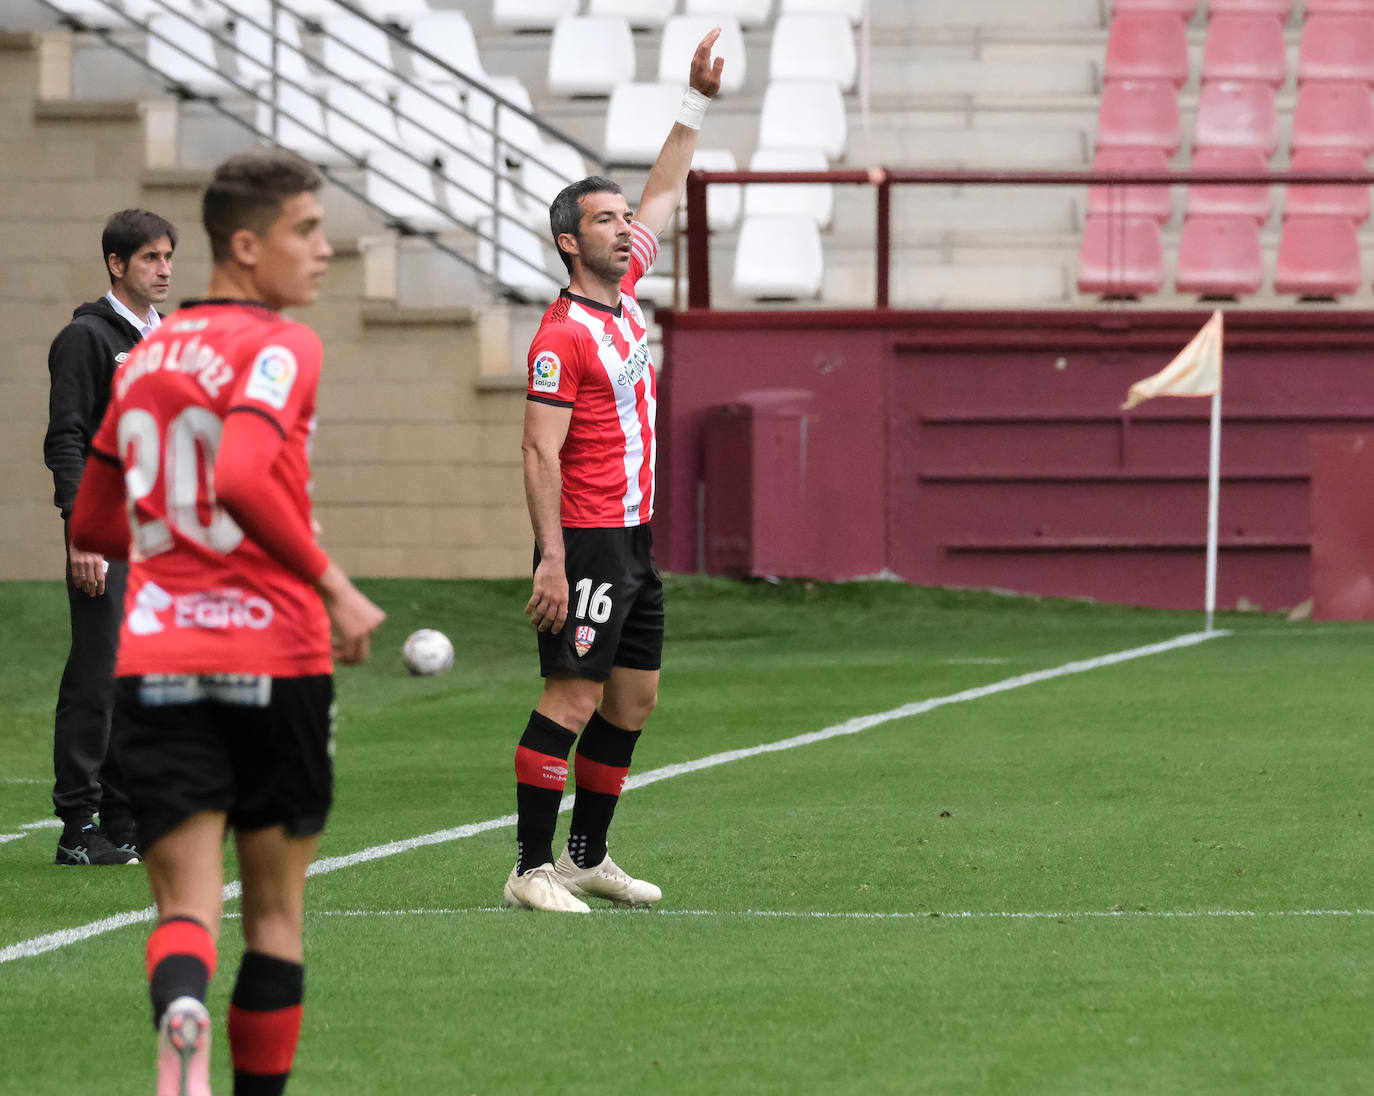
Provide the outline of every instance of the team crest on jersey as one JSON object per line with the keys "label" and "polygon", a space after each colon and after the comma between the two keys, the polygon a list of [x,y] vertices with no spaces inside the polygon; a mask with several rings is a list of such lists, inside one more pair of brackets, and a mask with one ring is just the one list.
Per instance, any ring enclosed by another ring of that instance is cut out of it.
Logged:
{"label": "team crest on jersey", "polygon": [[579,658],[588,653],[596,637],[596,630],[589,626],[583,625],[576,628],[574,647]]}
{"label": "team crest on jersey", "polygon": [[261,400],[280,411],[284,408],[298,373],[296,359],[290,350],[280,345],[272,345],[262,349],[254,361],[244,393],[245,398]]}
{"label": "team crest on jersey", "polygon": [[537,391],[558,392],[561,373],[561,361],[557,354],[551,351],[543,351],[536,356],[532,364],[531,387]]}

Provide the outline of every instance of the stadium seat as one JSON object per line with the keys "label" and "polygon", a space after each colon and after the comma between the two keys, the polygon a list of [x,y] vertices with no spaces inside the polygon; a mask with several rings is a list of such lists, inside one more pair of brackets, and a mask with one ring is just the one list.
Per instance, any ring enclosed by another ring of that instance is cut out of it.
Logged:
{"label": "stadium seat", "polygon": [[1108,38],[1104,74],[1105,80],[1167,80],[1177,88],[1187,81],[1189,69],[1188,47],[1185,28],[1181,20],[1168,14],[1141,13],[1117,15],[1112,19]]}
{"label": "stadium seat", "polygon": [[684,15],[670,17],[664,26],[659,50],[658,81],[682,83],[688,73],[694,51],[706,33],[716,26],[721,26],[721,34],[713,48],[713,56],[724,58],[721,89],[722,93],[735,93],[743,86],[746,75],[746,51],[740,24],[737,19],[727,14],[710,15]]}
{"label": "stadium seat", "polygon": [[1307,17],[1302,31],[1297,74],[1299,85],[1309,81],[1328,82],[1348,81],[1374,84],[1374,17],[1319,15]]}
{"label": "stadium seat", "polygon": [[[707,188],[707,217],[709,230],[714,232],[732,229],[739,221],[742,202],[740,184],[713,184]],[[694,170],[723,171],[733,171],[737,169],[737,163],[733,154],[727,149],[699,149],[694,152],[691,165]],[[685,192],[683,200],[685,206]]]}
{"label": "stadium seat", "polygon": [[131,19],[117,6],[110,6],[100,0],[53,0],[53,4],[58,10],[63,21],[91,29],[127,28],[132,25]]}
{"label": "stadium seat", "polygon": [[[279,10],[275,24],[276,43],[275,60],[273,55],[273,35],[243,19],[236,21],[235,44],[239,54],[237,61],[240,73],[259,72],[271,75],[275,61],[275,71],[279,77],[305,87],[321,89],[333,82],[332,78],[315,74],[310,68],[301,45],[300,20],[285,10]],[[261,28],[267,28],[268,21],[259,21]]]}
{"label": "stadium seat", "polygon": [[1306,149],[1342,149],[1354,151],[1366,159],[1374,148],[1374,105],[1368,88],[1360,84],[1307,83],[1299,87],[1292,123],[1291,149],[1294,153]]}
{"label": "stadium seat", "polygon": [[[1209,19],[1222,15],[1272,15],[1282,24],[1288,20],[1292,7],[1292,0],[1209,0],[1207,10]],[[1309,1],[1308,8],[1312,7]]]}
{"label": "stadium seat", "polygon": [[446,159],[442,167],[441,190],[445,205],[454,217],[466,225],[475,226],[485,218],[490,218],[497,195],[497,177],[491,168],[484,162],[460,153],[456,153]]}
{"label": "stadium seat", "polygon": [[550,94],[561,96],[606,96],[619,84],[632,82],[635,74],[635,49],[630,23],[621,16],[564,16],[555,25],[549,51],[547,74],[547,88]]}
{"label": "stadium seat", "polygon": [[1316,15],[1369,15],[1374,16],[1374,0],[1306,0],[1304,18]]}
{"label": "stadium seat", "polygon": [[342,8],[324,18],[321,60],[323,69],[334,78],[350,82],[385,86],[389,90],[396,88],[400,82],[395,72],[388,34],[378,26]]}
{"label": "stadium seat", "polygon": [[[1290,184],[1287,189],[1283,216],[1341,216],[1361,225],[1369,218],[1371,210],[1370,187],[1361,185],[1332,185]],[[1291,167],[1294,171],[1341,173],[1365,171],[1365,158],[1353,151],[1332,149],[1307,149],[1292,154]]]}
{"label": "stadium seat", "polygon": [[1180,115],[1175,87],[1167,81],[1111,81],[1104,85],[1099,108],[1096,147],[1138,147],[1163,149],[1170,157],[1179,149],[1182,139]]}
{"label": "stadium seat", "polygon": [[469,131],[468,121],[463,112],[462,101],[456,84],[445,83],[404,84],[398,92],[396,103],[398,129],[403,145],[418,157],[444,162],[458,148],[472,149],[478,146]]}
{"label": "stadium seat", "polygon": [[[834,186],[828,183],[787,184],[783,183],[770,184],[752,183],[744,187],[744,214],[746,218],[765,215],[808,216],[822,229],[829,227],[833,216]],[[813,149],[775,149],[761,148],[754,153],[749,164],[750,171],[826,171],[830,166],[823,152]]]}
{"label": "stadium seat", "polygon": [[[544,141],[541,132],[528,115],[533,113],[532,101],[528,91],[517,78],[508,76],[493,77],[488,76],[481,88],[475,87],[468,91],[466,102],[472,137],[483,158],[489,162],[492,157],[492,140],[498,137],[503,145],[503,157],[519,160],[524,150],[536,148]],[[500,105],[494,96],[498,96],[511,106]]]}
{"label": "stadium seat", "polygon": [[543,244],[544,235],[509,218],[498,218],[494,234],[490,220],[480,225],[483,235],[478,241],[477,254],[479,268],[495,277],[519,297],[529,302],[548,303],[557,295],[562,286],[549,275],[549,263]]}
{"label": "stadium seat", "polygon": [[149,67],[169,81],[196,95],[213,97],[234,93],[233,85],[219,72],[212,36],[208,30],[178,14],[167,13],[151,16],[148,21],[146,59]]}
{"label": "stadium seat", "polygon": [[511,30],[551,30],[560,18],[578,13],[579,0],[493,0],[492,21],[498,27]]}
{"label": "stadium seat", "polygon": [[1277,256],[1275,283],[1275,292],[1306,297],[1331,297],[1356,293],[1361,288],[1362,276],[1360,250],[1354,223],[1345,217],[1303,217],[1289,217],[1284,221]]}
{"label": "stadium seat", "polygon": [[521,171],[521,182],[526,191],[525,200],[547,212],[547,208],[561,190],[570,184],[584,178],[587,174],[582,156],[570,145],[558,143],[549,143],[532,150],[526,155]]}
{"label": "stadium seat", "polygon": [[238,81],[251,86],[271,79],[272,35],[270,29],[270,9],[264,18],[257,18],[261,13],[247,13],[247,17],[241,16],[234,19],[233,34],[233,55]]}
{"label": "stadium seat", "polygon": [[357,0],[358,5],[369,15],[378,21],[390,23],[406,28],[411,28],[416,21],[433,13],[427,0]]}
{"label": "stadium seat", "polygon": [[813,219],[805,216],[769,216],[745,217],[741,226],[735,258],[733,277],[734,292],[741,297],[760,299],[809,299],[819,295],[823,273],[823,259],[819,231]]}
{"label": "stadium seat", "polygon": [[1237,81],[1204,82],[1199,91],[1194,141],[1194,148],[1247,148],[1259,151],[1267,161],[1275,152],[1278,142],[1278,119],[1273,88],[1265,84]]}
{"label": "stadium seat", "polygon": [[853,25],[858,25],[862,18],[863,8],[863,0],[779,0],[779,16],[794,12],[819,13],[833,13],[842,15]]}
{"label": "stadium seat", "polygon": [[[425,82],[453,81],[457,73],[479,82],[485,81],[487,77],[471,25],[462,12],[445,10],[420,17],[412,27],[410,37],[412,43],[422,48],[445,64],[441,66],[413,52],[409,55],[415,80]],[[467,90],[460,82],[460,90]]]}
{"label": "stadium seat", "polygon": [[1240,80],[1267,83],[1276,89],[1284,82],[1287,65],[1287,54],[1282,26],[1275,17],[1266,15],[1214,15],[1208,25],[1201,72],[1202,80]]}
{"label": "stadium seat", "polygon": [[594,16],[614,16],[626,18],[631,26],[637,29],[660,28],[674,12],[677,0],[589,0],[587,14]]}
{"label": "stadium seat", "polygon": [[847,144],[847,127],[844,103],[838,86],[832,82],[815,80],[805,81],[771,81],[764,94],[761,111],[758,148],[819,148],[832,160],[843,159]]}
{"label": "stadium seat", "polygon": [[[1173,196],[1170,186],[1129,185],[1125,186],[1098,185],[1089,187],[1087,212],[1091,215],[1136,215],[1152,217],[1162,223],[1170,220],[1173,210]],[[1094,154],[1093,169],[1101,171],[1168,171],[1167,155],[1159,148],[1100,148]]]}
{"label": "stadium seat", "polygon": [[256,107],[256,124],[259,131],[272,137],[275,143],[296,153],[312,163],[331,165],[349,164],[353,160],[346,152],[333,146],[327,139],[323,105],[315,95],[280,80],[276,89],[276,111],[274,120],[270,96],[273,87],[269,84],[260,89]]}
{"label": "stadium seat", "polygon": [[768,20],[772,8],[773,0],[683,0],[682,13],[692,15],[710,15],[725,14],[734,16],[743,27],[760,26]]}
{"label": "stadium seat", "polygon": [[346,83],[333,85],[326,93],[325,116],[326,136],[360,160],[368,159],[371,153],[388,145],[399,145],[401,141],[396,119],[384,89]]}
{"label": "stadium seat", "polygon": [[365,197],[403,225],[398,226],[421,232],[442,231],[456,226],[436,200],[430,169],[405,154],[387,149],[376,152],[370,160],[364,176]]}
{"label": "stadium seat", "polygon": [[843,91],[850,91],[855,83],[857,67],[853,32],[843,16],[832,13],[786,13],[779,17],[774,28],[769,55],[770,80],[789,79],[833,79]]}
{"label": "stadium seat", "polygon": [[1167,13],[1180,17],[1185,23],[1192,18],[1197,6],[1197,0],[1116,0],[1112,5],[1112,15],[1144,13]]}
{"label": "stadium seat", "polygon": [[663,137],[672,127],[682,101],[684,83],[635,83],[619,85],[611,94],[606,114],[604,147],[607,160],[614,163],[649,165],[654,162],[663,143]]}
{"label": "stadium seat", "polygon": [[1185,219],[1179,247],[1175,285],[1178,292],[1213,297],[1221,296],[1232,297],[1254,294],[1260,289],[1263,279],[1263,263],[1257,222],[1250,216],[1198,216]]}
{"label": "stadium seat", "polygon": [[1135,297],[1157,293],[1164,282],[1164,266],[1159,224],[1154,218],[1137,216],[1109,217],[1091,216],[1086,219],[1079,255],[1077,285],[1080,292],[1114,298]]}
{"label": "stadium seat", "polygon": [[[1193,185],[1188,188],[1184,217],[1239,216],[1249,217],[1259,225],[1268,220],[1272,210],[1270,187],[1265,185],[1238,184],[1234,185]],[[1194,152],[1191,168],[1195,171],[1231,171],[1264,172],[1267,166],[1262,154],[1253,149],[1230,149],[1202,148]]]}

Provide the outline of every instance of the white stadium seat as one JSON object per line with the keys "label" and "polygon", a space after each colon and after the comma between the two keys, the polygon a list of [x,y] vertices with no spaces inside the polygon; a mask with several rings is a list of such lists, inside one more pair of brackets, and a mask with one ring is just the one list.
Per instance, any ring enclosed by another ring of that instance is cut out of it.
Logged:
{"label": "white stadium seat", "polygon": [[208,30],[178,14],[159,14],[149,18],[146,57],[149,67],[166,78],[198,95],[215,96],[234,93],[235,89],[219,72],[212,38]]}
{"label": "white stadium seat", "polygon": [[339,83],[327,91],[325,116],[327,137],[359,159],[368,159],[374,151],[387,147],[388,141],[395,146],[401,143],[396,118],[382,89]]}
{"label": "white stadium seat", "polygon": [[622,16],[564,16],[555,25],[549,51],[547,86],[550,94],[564,96],[591,95],[608,95],[618,84],[633,82],[635,70],[635,48],[629,22]]}
{"label": "white stadium seat", "polygon": [[515,30],[545,30],[552,29],[560,17],[577,14],[579,0],[493,0],[492,21],[498,27]]}
{"label": "white stadium seat", "polygon": [[[465,15],[458,11],[439,11],[420,17],[411,28],[410,41],[444,62],[453,70],[479,82],[487,78],[473,30]],[[430,82],[455,80],[454,73],[413,52],[409,57],[416,80]]]}
{"label": "white stadium seat", "polygon": [[772,81],[765,91],[761,112],[758,148],[819,148],[832,160],[842,159],[847,145],[847,123],[842,95],[837,85],[830,81]]}
{"label": "white stadium seat", "polygon": [[683,83],[621,84],[612,92],[606,115],[605,155],[609,162],[649,165],[654,162],[678,114],[685,88]]}
{"label": "white stadium seat", "polygon": [[779,17],[775,25],[770,48],[770,80],[791,79],[829,79],[838,84],[843,92],[853,89],[857,73],[857,64],[853,32],[843,16],[833,13],[786,13]]}
{"label": "white stadium seat", "polygon": [[863,0],[780,0],[779,16],[792,12],[821,13],[832,13],[842,15],[852,25],[856,25],[862,20]]}
{"label": "white stadium seat", "polygon": [[272,36],[270,30],[270,15],[257,12],[245,12],[234,20],[233,36],[234,46],[234,59],[238,77],[241,82],[252,84],[269,81],[271,77]]}
{"label": "white stadium seat", "polygon": [[626,18],[632,27],[640,29],[661,27],[672,14],[676,5],[676,0],[589,0],[587,10],[588,15],[612,15]]}
{"label": "white stadium seat", "polygon": [[347,164],[351,158],[344,152],[331,146],[327,141],[323,107],[316,95],[280,81],[277,87],[275,132],[270,104],[271,84],[259,89],[260,98],[257,103],[257,128],[264,133],[271,134],[275,143],[291,150],[311,162],[322,164]]}
{"label": "white stadium seat", "polygon": [[380,84],[393,89],[400,83],[394,69],[388,34],[378,26],[342,8],[323,19],[322,66],[332,77],[354,83]]}
{"label": "white stadium seat", "polygon": [[683,0],[683,14],[726,15],[734,16],[742,26],[748,27],[759,26],[767,22],[772,8],[772,0]]}
{"label": "white stadium seat", "polygon": [[746,60],[745,47],[739,21],[731,15],[675,15],[664,26],[660,48],[658,78],[660,82],[682,81],[687,77],[694,52],[705,34],[716,26],[721,26],[721,34],[713,48],[713,57],[722,57],[725,62],[722,72],[721,92],[736,93],[743,85],[746,74]]}
{"label": "white stadium seat", "polygon": [[466,148],[472,150],[478,147],[471,134],[457,86],[450,82],[416,85],[404,83],[397,95],[396,110],[401,143],[418,157],[447,161],[456,149]]}
{"label": "white stadium seat", "polygon": [[455,227],[452,220],[436,202],[432,177],[429,169],[408,156],[388,149],[377,151],[369,162],[365,175],[364,192],[368,200],[381,207],[388,214],[418,231],[440,231]]}
{"label": "white stadium seat", "polygon": [[89,28],[102,29],[132,26],[131,22],[117,4],[108,5],[100,0],[52,0],[63,17]]}
{"label": "white stadium seat", "polygon": [[529,193],[525,196],[528,203],[541,207],[544,213],[557,195],[567,185],[585,178],[587,174],[582,156],[577,150],[566,144],[544,144],[525,158],[522,168],[521,183]]}
{"label": "white stadium seat", "polygon": [[817,296],[820,290],[823,271],[820,235],[814,220],[804,216],[759,216],[745,218],[741,228],[736,251],[733,284],[735,293],[743,297],[808,299]]}
{"label": "white stadium seat", "polygon": [[[494,133],[504,145],[503,155],[508,158],[519,159],[525,150],[537,148],[543,141],[539,128],[529,118],[506,106],[498,105],[496,99],[475,87],[467,93],[467,111],[474,142],[483,152],[483,158],[489,161],[492,156],[491,145]],[[483,83],[486,89],[529,114],[533,113],[532,100],[526,88],[517,78],[508,76],[489,77]]]}
{"label": "white stadium seat", "polygon": [[460,154],[454,154],[444,162],[442,187],[445,205],[458,220],[468,225],[473,225],[490,216],[496,196],[496,176],[487,164]]}
{"label": "white stadium seat", "polygon": [[[741,187],[737,184],[713,184],[707,188],[707,218],[709,231],[724,231],[734,228],[740,218],[741,202]],[[692,169],[715,171],[733,171],[737,169],[737,162],[732,152],[722,149],[699,149],[694,152],[691,164]]]}
{"label": "white stadium seat", "polygon": [[403,27],[411,28],[416,21],[433,13],[427,0],[357,0],[360,7],[371,17],[380,21],[393,23]]}
{"label": "white stadium seat", "polygon": [[546,230],[542,233],[507,218],[500,218],[495,236],[502,249],[499,254],[489,238],[492,234],[490,220],[482,225],[484,236],[478,241],[477,256],[480,269],[495,276],[525,300],[544,303],[551,301],[559,292],[562,284],[551,278],[543,240],[548,234]]}
{"label": "white stadium seat", "polygon": [[[785,184],[768,184],[750,183],[745,188],[744,213],[746,217],[765,215],[794,215],[810,217],[820,228],[829,227],[833,214],[834,200],[833,185],[826,183]],[[752,171],[824,171],[830,168],[824,153],[816,149],[759,149],[754,153],[749,166]]]}

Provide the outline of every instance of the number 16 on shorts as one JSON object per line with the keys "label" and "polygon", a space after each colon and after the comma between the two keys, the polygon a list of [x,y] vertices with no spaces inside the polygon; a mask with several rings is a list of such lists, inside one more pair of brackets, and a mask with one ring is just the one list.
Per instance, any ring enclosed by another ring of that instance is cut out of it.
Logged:
{"label": "number 16 on shorts", "polygon": [[[590,621],[602,625],[609,620],[613,607],[609,592],[613,584],[605,582],[593,588],[593,579],[583,578],[576,583],[574,589],[577,596],[573,615],[577,621]],[[579,659],[587,654],[596,638],[596,629],[589,624],[578,623],[574,636],[574,649]]]}

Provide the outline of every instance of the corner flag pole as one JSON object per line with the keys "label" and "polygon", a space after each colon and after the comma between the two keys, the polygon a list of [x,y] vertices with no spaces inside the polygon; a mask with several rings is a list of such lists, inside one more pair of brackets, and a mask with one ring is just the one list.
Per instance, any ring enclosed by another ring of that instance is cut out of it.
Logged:
{"label": "corner flag pole", "polygon": [[1218,535],[1220,439],[1221,417],[1221,388],[1219,384],[1211,397],[1211,409],[1207,530],[1205,596],[1205,630],[1208,634],[1214,631],[1213,623],[1215,611]]}

